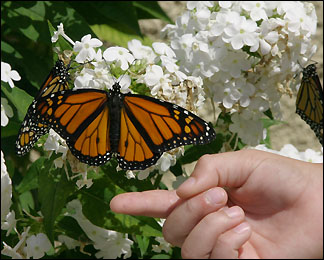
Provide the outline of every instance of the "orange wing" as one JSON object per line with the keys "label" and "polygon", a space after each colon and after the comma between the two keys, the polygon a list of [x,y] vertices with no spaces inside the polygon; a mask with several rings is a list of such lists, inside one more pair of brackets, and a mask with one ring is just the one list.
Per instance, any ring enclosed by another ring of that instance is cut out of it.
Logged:
{"label": "orange wing", "polygon": [[146,96],[127,94],[124,99],[124,105],[121,115],[121,124],[120,141],[118,151],[118,159],[122,168],[126,168],[144,169],[154,164],[162,154],[163,152],[183,145],[192,144],[203,144],[208,143],[215,138],[216,135],[212,127],[202,119],[185,109],[171,103]]}
{"label": "orange wing", "polygon": [[41,136],[49,132],[49,128],[47,124],[39,123],[35,122],[35,115],[33,107],[35,103],[35,101],[42,97],[48,96],[50,94],[60,91],[68,89],[68,80],[69,76],[68,69],[61,60],[58,60],[41,87],[33,102],[29,107],[20,129],[18,135],[16,142],[16,151],[17,155],[21,156],[25,154],[32,148],[39,138]]}
{"label": "orange wing", "polygon": [[136,128],[131,120],[127,114],[124,108],[122,108],[121,112],[120,133],[120,137],[117,157],[120,167],[124,169],[135,169],[139,170],[144,169],[154,164],[161,156],[163,152],[153,152],[146,142],[141,134]]}
{"label": "orange wing", "polygon": [[92,165],[101,165],[108,161],[111,157],[111,152],[109,136],[110,125],[109,116],[109,109],[107,103],[107,93],[103,91],[97,90],[79,89],[81,90],[71,90],[59,92],[47,98],[43,98],[38,101],[36,105],[36,110],[38,115],[37,120],[40,122],[45,122],[65,139],[72,153],[82,162]]}

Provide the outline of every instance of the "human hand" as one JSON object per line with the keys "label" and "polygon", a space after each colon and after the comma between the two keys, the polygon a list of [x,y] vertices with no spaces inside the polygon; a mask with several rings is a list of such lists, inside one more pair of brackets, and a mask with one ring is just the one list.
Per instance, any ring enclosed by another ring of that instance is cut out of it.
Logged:
{"label": "human hand", "polygon": [[[187,258],[307,258],[321,257],[323,248],[323,215],[322,203],[323,193],[322,164],[312,164],[269,153],[252,150],[243,151],[203,156],[198,162],[190,178],[178,188],[177,192],[160,190],[137,193],[127,193],[116,196],[111,202],[111,209],[119,213],[167,218],[163,228],[163,233],[166,240],[182,248],[182,257]],[[207,191],[218,191],[219,199],[216,204],[206,200]],[[237,209],[235,218],[231,218],[224,212],[226,208],[222,209],[226,202],[230,208]],[[228,200],[225,194],[220,187],[227,187]]]}

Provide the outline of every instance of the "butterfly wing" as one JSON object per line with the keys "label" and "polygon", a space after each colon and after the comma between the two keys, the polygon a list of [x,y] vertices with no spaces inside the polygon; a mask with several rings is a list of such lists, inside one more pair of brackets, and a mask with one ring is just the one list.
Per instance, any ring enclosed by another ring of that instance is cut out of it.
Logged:
{"label": "butterfly wing", "polygon": [[300,115],[303,120],[308,124],[315,133],[317,137],[323,146],[323,90],[317,73],[315,64],[309,64],[303,71],[303,76],[299,90],[297,95],[296,104],[296,113]]}
{"label": "butterfly wing", "polygon": [[41,87],[33,102],[29,107],[20,129],[18,135],[16,142],[16,151],[17,155],[21,156],[26,154],[32,148],[39,138],[41,136],[49,132],[49,127],[45,124],[36,122],[35,117],[33,106],[36,100],[42,97],[44,97],[56,92],[68,89],[68,82],[69,75],[68,71],[63,62],[64,61],[58,60]]}
{"label": "butterfly wing", "polygon": [[162,154],[164,152],[183,145],[192,144],[205,144],[210,142],[214,139],[216,135],[213,128],[202,119],[185,109],[171,103],[146,96],[129,94],[125,96],[121,113],[121,126],[120,141],[118,151],[119,154],[118,159],[122,168],[127,169],[133,168],[140,169],[144,169],[154,164]]}
{"label": "butterfly wing", "polygon": [[35,104],[35,114],[37,114],[37,121],[46,124],[58,133],[61,137],[65,139],[73,155],[77,157],[82,162],[92,165],[100,165],[106,163],[111,157],[111,152],[109,132],[110,131],[109,108],[107,104],[107,92],[99,90],[90,89],[81,89],[77,90],[70,90],[58,92],[50,96],[39,99]]}
{"label": "butterfly wing", "polygon": [[121,108],[120,127],[120,133],[118,149],[117,158],[120,167],[126,170],[135,170],[133,169],[141,170],[145,169],[150,166],[156,163],[156,162],[161,156],[163,152],[154,152],[150,147],[147,142],[151,142],[149,139],[145,140],[141,128],[135,126],[133,122],[127,113],[125,108]]}

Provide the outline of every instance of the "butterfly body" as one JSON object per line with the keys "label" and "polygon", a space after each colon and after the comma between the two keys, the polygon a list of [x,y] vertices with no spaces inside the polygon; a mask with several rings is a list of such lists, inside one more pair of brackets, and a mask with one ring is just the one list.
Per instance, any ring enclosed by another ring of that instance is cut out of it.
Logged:
{"label": "butterfly body", "polygon": [[107,100],[111,100],[111,102],[108,102],[109,116],[109,117],[112,123],[113,121],[115,126],[110,129],[110,135],[111,151],[115,153],[117,152],[120,135],[120,125],[121,111],[122,109],[124,96],[119,92],[117,84],[114,84],[111,91],[107,94]]}
{"label": "butterfly body", "polygon": [[212,127],[203,120],[187,110],[171,103],[143,95],[129,94],[121,94],[119,83],[115,83],[109,92],[95,89],[84,89],[60,91],[52,94],[48,97],[41,98],[34,102],[34,112],[37,122],[47,125],[52,128],[65,139],[72,153],[82,162],[92,165],[101,165],[107,162],[112,156],[116,156],[121,169],[144,169],[154,164],[161,156],[163,152],[187,144],[205,144],[214,139],[216,135]]}

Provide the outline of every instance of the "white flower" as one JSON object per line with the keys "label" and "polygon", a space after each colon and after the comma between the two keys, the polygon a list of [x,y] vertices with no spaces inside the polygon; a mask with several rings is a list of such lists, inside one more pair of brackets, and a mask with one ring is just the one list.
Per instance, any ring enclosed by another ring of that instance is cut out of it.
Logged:
{"label": "white flower", "polygon": [[11,197],[12,199],[12,182],[8,172],[7,173],[7,169],[3,153],[1,149],[1,223],[3,223],[6,219],[6,218],[9,213],[11,204],[12,204]]}
{"label": "white flower", "polygon": [[161,55],[165,55],[170,58],[174,58],[176,56],[174,52],[167,44],[160,42],[154,42],[152,45],[153,48],[155,52]]}
{"label": "white flower", "polygon": [[59,242],[64,243],[69,250],[74,249],[77,247],[81,247],[82,246],[81,242],[64,235],[58,235],[58,241],[61,241]]}
{"label": "white flower", "polygon": [[121,88],[120,89],[121,93],[125,94],[131,91],[130,90],[129,88],[131,83],[131,79],[129,75],[125,74],[121,75],[117,80],[117,81],[119,84]]}
{"label": "white flower", "polygon": [[230,42],[233,48],[233,49],[237,50],[242,48],[245,45],[251,46],[251,50],[252,52],[257,50],[257,47],[256,47],[258,43],[256,29],[257,31],[257,26],[256,22],[251,20],[247,20],[244,16],[241,16],[238,21],[226,27],[224,30],[225,36],[224,34],[223,40],[226,42]]}
{"label": "white flower", "polygon": [[129,64],[132,64],[135,58],[134,57],[127,49],[120,47],[110,47],[105,50],[103,54],[104,59],[109,62],[117,61],[117,66],[121,66],[119,67],[123,70],[127,70],[129,68]]}
{"label": "white flower", "polygon": [[[315,25],[313,21],[314,19],[314,13],[313,15],[312,13],[310,17],[306,12],[306,8],[305,10],[303,3],[299,2],[292,2],[282,1],[278,9],[278,13],[285,13],[284,18],[288,20],[288,30],[299,35],[299,31],[300,29],[310,33],[308,34],[315,34],[316,30],[316,23]],[[312,11],[315,13],[315,10]]]}
{"label": "white flower", "polygon": [[12,258],[13,259],[21,259],[25,258],[25,256],[19,252],[18,253],[16,248],[12,248],[3,241],[2,243],[3,245],[3,249],[1,250],[1,254]]}
{"label": "white flower", "polygon": [[78,176],[82,176],[82,179],[77,180],[76,184],[78,188],[79,189],[80,189],[84,186],[86,186],[87,189],[91,187],[93,183],[92,179],[88,179],[87,176],[87,172],[81,172],[80,174],[73,176],[73,178]]}
{"label": "white flower", "polygon": [[162,63],[162,67],[163,65],[168,71],[168,72],[172,73],[177,71],[179,68],[179,66],[175,64],[177,60],[164,55],[161,55],[160,58]]}
{"label": "white flower", "polygon": [[136,178],[136,176],[132,170],[128,170],[127,172],[126,170],[126,177],[127,179],[131,179]]}
{"label": "white flower", "polygon": [[121,233],[114,231],[109,231],[109,236],[107,240],[104,240],[98,241],[94,245],[94,247],[100,251],[95,254],[96,258],[112,259],[116,259],[118,257],[120,258],[123,254],[123,258],[129,258],[131,255],[131,246],[132,246],[134,242],[132,240],[128,239],[128,235],[126,234],[125,236]]}
{"label": "white flower", "polygon": [[14,86],[13,80],[18,81],[22,78],[20,77],[19,73],[15,70],[11,70],[11,68],[10,64],[3,62],[1,62],[1,80],[5,82],[8,82],[11,88],[15,87]]}
{"label": "white flower", "polygon": [[211,1],[188,1],[187,4],[187,8],[188,10],[199,9],[208,7],[210,7],[208,8],[213,7],[213,2]]}
{"label": "white flower", "polygon": [[314,163],[323,163],[323,150],[320,151],[322,152],[317,152],[311,149],[307,149],[303,152],[299,152],[298,149],[291,144],[286,144],[282,147],[280,151],[278,151],[271,149],[267,148],[264,144],[261,144],[254,147],[250,147],[251,149],[255,149],[269,152],[277,154],[295,159]]}
{"label": "white flower", "polygon": [[167,253],[171,250],[171,246],[172,247],[170,243],[166,242],[163,237],[156,237],[155,240],[161,244],[157,245],[152,245],[152,251],[156,252],[157,253],[162,253],[160,252],[165,251]]}
{"label": "white flower", "polygon": [[[56,153],[58,152],[60,147],[61,147],[61,144],[64,144],[65,146],[65,140],[58,135],[53,129],[50,129],[49,134],[44,145],[44,150],[47,151],[55,151]],[[66,153],[65,154],[66,156]]]}
{"label": "white flower", "polygon": [[235,83],[234,81],[230,81],[224,84],[224,87],[225,85],[224,92],[225,94],[222,102],[225,108],[232,108],[233,104],[234,104],[238,101],[241,96],[241,94],[237,88],[236,89]]}
{"label": "white flower", "polygon": [[82,63],[86,61],[87,60],[92,61],[96,56],[96,51],[93,49],[102,46],[102,42],[98,39],[95,38],[91,39],[91,35],[89,34],[82,37],[81,42],[77,41],[76,42],[73,49],[75,52],[79,52],[75,59],[76,62]]}
{"label": "white flower", "polygon": [[255,86],[248,82],[247,82],[245,78],[239,78],[235,80],[235,85],[237,89],[240,93],[241,95],[239,101],[241,106],[243,107],[247,107],[251,104],[250,99],[255,92]]}
{"label": "white flower", "polygon": [[30,226],[28,226],[26,230],[20,235],[18,233],[19,241],[13,249],[4,242],[2,242],[4,246],[3,251],[2,249],[1,254],[11,257],[14,259],[23,259],[27,258],[26,253],[26,249],[25,244],[28,233],[30,229]]}
{"label": "white flower", "polygon": [[168,74],[163,74],[163,70],[160,66],[156,65],[154,65],[147,67],[146,72],[144,76],[144,82],[147,86],[151,88],[151,95],[156,96],[159,90],[162,88],[163,92],[164,95],[169,96],[171,93],[171,88],[169,84],[171,81]]}
{"label": "white flower", "polygon": [[247,59],[248,55],[242,51],[238,52],[228,52],[228,54],[222,61],[220,65],[221,71],[225,71],[230,73],[232,77],[237,78],[241,76],[241,71],[246,71],[251,68],[251,65],[252,61]]}
{"label": "white flower", "polygon": [[139,173],[137,175],[138,180],[143,180],[147,178],[154,167],[155,166],[150,166],[152,167],[149,167],[144,170],[139,171]]}
{"label": "white flower", "polygon": [[17,220],[15,218],[15,213],[12,209],[12,211],[8,213],[6,217],[6,221],[1,224],[1,229],[3,230],[7,230],[6,236],[8,236],[12,230],[13,229],[17,228],[16,227]]}
{"label": "white flower", "polygon": [[224,30],[227,26],[231,24],[239,21],[240,17],[239,13],[231,11],[226,11],[228,12],[222,12],[218,13],[215,20],[211,20],[210,22],[211,22],[209,33],[210,36],[219,36],[223,34]]}
{"label": "white flower", "polygon": [[249,120],[246,119],[242,117],[240,117],[238,113],[234,113],[231,117],[232,122],[234,123],[229,126],[229,130],[234,133],[237,133],[244,143],[252,145],[256,145],[262,140],[265,138],[263,130],[263,126],[261,121]]}
{"label": "white flower", "polygon": [[154,59],[155,59],[156,55],[153,51],[151,47],[142,45],[142,43],[138,40],[134,39],[128,42],[128,48],[132,53],[135,59],[146,59],[147,61],[147,63],[153,63]]}
{"label": "white flower", "polygon": [[26,240],[26,246],[27,258],[34,257],[32,258],[38,259],[44,256],[46,251],[47,253],[52,247],[50,242],[46,235],[44,233],[40,233],[35,236],[36,235],[33,235]]}
{"label": "white flower", "polygon": [[93,84],[94,75],[92,74],[96,73],[92,70],[87,68],[83,68],[78,74],[78,76],[76,76],[74,83],[75,89],[88,88],[90,88],[91,82],[93,86],[94,85],[96,84]]}
{"label": "white flower", "polygon": [[83,215],[82,210],[82,206],[79,200],[73,200],[67,204],[68,216],[73,217],[84,231],[89,238],[93,241],[95,248],[99,250],[96,254],[96,258],[115,258],[123,256],[123,258],[127,258],[131,256],[131,246],[134,242],[132,240],[128,239],[127,234],[123,234],[112,230],[108,230],[94,225]]}
{"label": "white flower", "polygon": [[323,152],[317,152],[311,149],[306,149],[305,152],[301,152],[301,158],[303,161],[315,163],[323,163]]}
{"label": "white flower", "polygon": [[[250,16],[253,21],[257,21],[263,19],[263,20],[267,20],[268,18],[268,16],[265,10],[266,5],[264,1],[243,1],[242,4],[242,8],[247,11],[250,12]],[[271,15],[270,13],[269,15]]]}
{"label": "white flower", "polygon": [[6,98],[2,98],[1,96],[1,126],[6,126],[8,124],[9,120],[8,116],[9,117],[12,117],[13,115],[13,111],[11,107],[8,103],[8,100]]}
{"label": "white flower", "polygon": [[51,39],[52,43],[55,43],[58,39],[60,34],[61,36],[62,34],[62,38],[63,37],[73,45],[75,45],[75,43],[70,39],[71,38],[67,36],[64,31],[63,24],[64,23],[60,23],[57,27],[58,29],[59,30],[55,31]]}
{"label": "white flower", "polygon": [[277,31],[273,31],[277,26],[278,24],[275,19],[271,19],[267,21],[263,21],[260,28],[259,41],[261,54],[264,55],[269,53],[272,47],[273,46],[277,43],[279,39],[279,35]]}
{"label": "white flower", "polygon": [[157,163],[158,164],[160,165],[160,169],[163,173],[164,172],[168,171],[171,166],[175,164],[176,160],[176,156],[168,153],[163,153],[161,157],[159,159]]}

